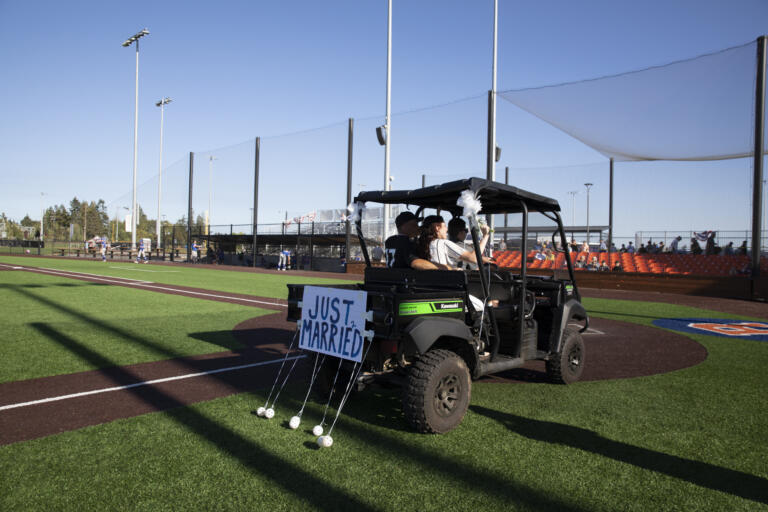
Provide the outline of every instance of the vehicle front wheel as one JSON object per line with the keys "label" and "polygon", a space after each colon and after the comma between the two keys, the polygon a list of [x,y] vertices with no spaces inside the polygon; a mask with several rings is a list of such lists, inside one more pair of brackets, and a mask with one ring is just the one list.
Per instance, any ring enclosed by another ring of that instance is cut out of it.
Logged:
{"label": "vehicle front wheel", "polygon": [[450,350],[436,349],[421,355],[411,366],[404,391],[403,400],[403,409],[406,420],[420,433],[446,433],[460,424],[467,410],[471,396],[471,381],[469,369],[462,358]]}
{"label": "vehicle front wheel", "polygon": [[578,330],[569,326],[564,332],[560,352],[546,362],[546,373],[553,382],[563,384],[570,384],[576,382],[580,379],[583,372],[586,360],[586,354],[584,342]]}

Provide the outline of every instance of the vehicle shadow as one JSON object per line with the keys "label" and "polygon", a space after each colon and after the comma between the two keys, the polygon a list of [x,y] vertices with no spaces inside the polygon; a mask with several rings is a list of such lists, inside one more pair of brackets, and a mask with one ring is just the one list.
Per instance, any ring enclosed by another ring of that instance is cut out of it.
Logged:
{"label": "vehicle shadow", "polygon": [[[167,409],[165,414],[175,422],[192,432],[221,451],[236,459],[252,472],[256,473],[319,509],[370,511],[377,509],[336,486],[309,473],[300,466],[280,458],[256,443],[242,436],[231,429],[216,422],[157,388],[152,386],[143,386],[139,388],[130,388],[126,390],[139,400],[158,409]],[[95,366],[115,366],[112,361],[67,335],[44,323],[34,323],[34,327],[43,335],[70,351],[87,360]],[[123,367],[115,367],[112,372],[116,384],[137,379],[129,370]]]}
{"label": "vehicle shadow", "polygon": [[493,410],[481,406],[471,405],[471,411],[497,421],[513,432],[529,439],[576,448],[641,468],[684,480],[694,484],[714,490],[727,493],[764,504],[768,504],[768,480],[745,472],[724,468],[707,463],[688,459],[608,439],[590,430],[554,422],[526,418],[510,413]]}

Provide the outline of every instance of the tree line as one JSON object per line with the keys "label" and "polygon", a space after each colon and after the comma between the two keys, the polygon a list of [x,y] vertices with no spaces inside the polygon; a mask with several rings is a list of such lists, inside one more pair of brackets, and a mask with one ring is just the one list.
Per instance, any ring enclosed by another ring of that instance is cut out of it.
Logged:
{"label": "tree line", "polygon": [[[131,234],[125,230],[125,210],[122,218],[109,217],[106,204],[102,198],[96,201],[82,201],[75,197],[66,205],[62,204],[48,207],[43,213],[43,235],[46,240],[68,241],[71,237],[72,242],[89,240],[95,237],[105,237],[114,242],[131,241]],[[0,238],[21,240],[28,239],[40,239],[40,218],[34,219],[27,214],[18,222],[8,218],[5,213],[0,213]],[[156,219],[148,217],[139,204],[137,222],[137,238],[156,239]],[[198,214],[192,228],[199,231],[204,229],[205,223],[203,217]],[[161,221],[162,232],[168,232],[174,223],[168,221]],[[176,238],[186,240],[186,233],[176,228]],[[182,216],[174,224],[186,226],[186,217]]]}

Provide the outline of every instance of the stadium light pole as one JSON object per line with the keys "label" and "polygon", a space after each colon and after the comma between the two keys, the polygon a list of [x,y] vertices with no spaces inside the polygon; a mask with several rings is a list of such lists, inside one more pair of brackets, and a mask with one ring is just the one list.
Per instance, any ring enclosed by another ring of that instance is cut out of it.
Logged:
{"label": "stadium light pole", "polygon": [[[386,92],[385,146],[385,166],[384,187],[385,191],[390,191],[390,157],[391,135],[391,50],[392,28],[392,0],[388,0],[387,42],[387,69]],[[389,206],[385,204],[383,214],[382,245],[387,237],[387,232],[389,225]]]}
{"label": "stadium light pole", "polygon": [[214,160],[218,160],[218,158],[210,154],[209,159],[209,191],[208,214],[208,225],[207,227],[208,235],[210,235],[211,218],[212,218],[211,212],[212,202],[212,163]]}
{"label": "stadium light pole", "polygon": [[156,225],[157,245],[157,249],[161,248],[161,208],[162,180],[162,164],[163,140],[164,106],[171,102],[173,100],[167,96],[156,102],[156,106],[161,107],[160,132],[159,168],[158,187],[158,205]]}
{"label": "stadium light pole", "polygon": [[587,244],[591,243],[590,242],[590,221],[589,217],[590,209],[590,189],[593,185],[593,183],[585,183],[584,185],[587,190],[587,207],[586,226],[586,230]]}
{"label": "stadium light pole", "polygon": [[133,166],[133,183],[132,206],[132,217],[131,221],[132,227],[132,249],[136,248],[136,220],[137,168],[137,151],[138,129],[138,90],[139,58],[139,39],[144,36],[150,33],[145,27],[144,29],[132,36],[122,43],[122,47],[128,47],[135,42],[136,44],[136,60],[135,83],[135,104],[134,127],[134,143]]}
{"label": "stadium light pole", "polygon": [[568,194],[571,195],[572,203],[572,226],[575,226],[575,197],[578,193],[578,191],[569,191]]}
{"label": "stadium light pole", "polygon": [[[497,45],[498,23],[498,0],[494,0],[493,34],[492,55],[492,80],[491,89],[489,92],[489,111],[487,159],[487,179],[490,181],[495,181],[495,165],[497,161],[496,132],[496,97],[497,75]],[[487,223],[491,230],[491,239],[490,250],[492,253],[493,240],[494,218],[490,213],[487,217]]]}

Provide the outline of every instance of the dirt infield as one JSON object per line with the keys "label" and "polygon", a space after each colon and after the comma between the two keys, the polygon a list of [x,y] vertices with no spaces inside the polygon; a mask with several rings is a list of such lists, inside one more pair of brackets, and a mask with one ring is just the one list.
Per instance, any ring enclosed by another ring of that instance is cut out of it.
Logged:
{"label": "dirt infield", "polygon": [[[295,324],[285,321],[285,304],[283,300],[219,292],[63,271],[54,271],[62,277],[95,281],[158,292],[233,303],[275,310],[275,314],[253,318],[236,326],[231,333],[245,346],[242,350],[225,352],[0,384],[0,445],[38,438],[61,432],[186,405],[271,386],[295,329]],[[677,370],[695,365],[707,359],[707,352],[701,345],[687,337],[660,329],[593,317],[589,332],[584,334],[588,362],[582,380],[597,380],[639,377]],[[697,297],[600,290],[584,290],[584,296],[674,303],[763,317],[768,305]],[[535,361],[522,368],[482,379],[489,383],[546,382],[543,362]],[[306,360],[298,364],[297,373],[307,372]],[[43,269],[27,267],[19,270],[48,273]],[[218,333],[196,333],[202,337]]]}
{"label": "dirt infield", "polygon": [[[246,346],[243,350],[219,353],[0,384],[0,445],[38,438],[61,432],[204,401],[237,393],[270,387],[295,329],[295,325],[285,321],[283,314],[277,313],[251,319],[236,326],[232,334]],[[589,361],[584,376],[584,380],[595,380],[636,377],[671,371],[694,365],[706,359],[706,351],[702,346],[686,337],[657,329],[608,320],[594,319],[591,331],[584,336]],[[483,379],[487,382],[546,382],[543,362],[532,362],[524,368]],[[129,387],[7,409],[2,408],[12,405],[114,388],[123,386]],[[144,385],[148,381],[181,377],[224,369],[218,373],[208,374]],[[307,370],[306,362],[298,365],[294,382],[300,380]],[[269,363],[258,366],[225,370],[258,363]]]}

